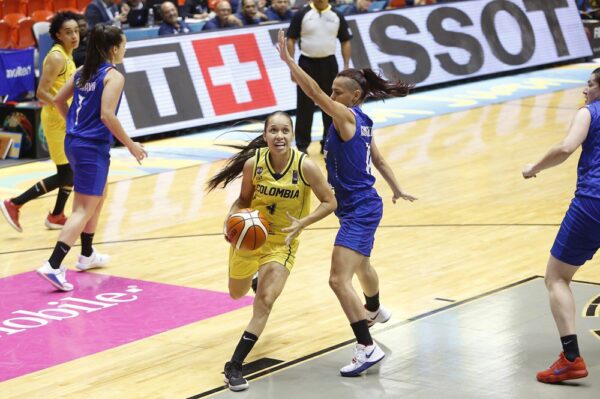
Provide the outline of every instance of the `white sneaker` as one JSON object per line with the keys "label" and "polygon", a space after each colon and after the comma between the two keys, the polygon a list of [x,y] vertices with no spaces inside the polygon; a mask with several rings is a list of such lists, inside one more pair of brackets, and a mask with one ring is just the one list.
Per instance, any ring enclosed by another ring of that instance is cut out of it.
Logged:
{"label": "white sneaker", "polygon": [[392,317],[392,312],[380,305],[379,310],[372,312],[367,310],[367,322],[369,327],[373,326],[376,323],[385,323]]}
{"label": "white sneaker", "polygon": [[76,268],[81,271],[85,271],[90,269],[102,267],[106,265],[110,259],[109,255],[99,253],[94,250],[92,254],[88,257],[81,255],[79,255],[77,263]]}
{"label": "white sneaker", "polygon": [[341,375],[345,377],[353,377],[358,376],[372,366],[382,360],[385,356],[385,354],[375,342],[373,345],[365,346],[361,344],[357,344],[355,350],[355,354],[350,364],[340,369]]}
{"label": "white sneaker", "polygon": [[66,275],[67,269],[65,266],[61,265],[59,269],[53,269],[47,260],[43,265],[43,266],[37,269],[36,271],[40,276],[46,280],[55,287],[60,290],[65,291],[69,291],[73,290],[74,286],[66,281]]}

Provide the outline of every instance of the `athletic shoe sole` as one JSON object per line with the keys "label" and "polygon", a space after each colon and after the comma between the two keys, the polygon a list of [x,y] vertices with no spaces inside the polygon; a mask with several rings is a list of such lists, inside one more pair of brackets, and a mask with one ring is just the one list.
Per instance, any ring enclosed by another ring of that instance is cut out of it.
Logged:
{"label": "athletic shoe sole", "polygon": [[62,285],[57,281],[48,275],[39,271],[36,270],[36,273],[45,280],[47,281],[56,288],[62,291],[69,291],[73,290],[73,287],[69,282],[68,285]]}
{"label": "athletic shoe sole", "polygon": [[22,228],[16,225],[12,220],[9,213],[7,208],[5,206],[3,201],[0,201],[0,209],[2,213],[9,225],[19,232],[22,232]]}
{"label": "athletic shoe sole", "polygon": [[44,223],[46,227],[47,228],[51,230],[61,230],[64,226],[64,225],[52,223],[47,219],[46,218]]}
{"label": "athletic shoe sole", "polygon": [[235,386],[229,385],[229,381],[225,376],[224,381],[228,387],[231,391],[238,392],[246,390],[249,388],[249,383],[247,382],[244,384]]}
{"label": "athletic shoe sole", "polygon": [[584,378],[588,376],[588,370],[580,370],[578,371],[573,371],[563,374],[555,375],[551,375],[545,378],[537,378],[539,382],[548,383],[558,383],[569,380]]}
{"label": "athletic shoe sole", "polygon": [[381,358],[374,362],[367,362],[365,363],[359,368],[350,372],[344,372],[340,371],[341,376],[346,377],[355,377],[360,376],[360,375],[371,367],[375,365],[385,358],[385,353]]}

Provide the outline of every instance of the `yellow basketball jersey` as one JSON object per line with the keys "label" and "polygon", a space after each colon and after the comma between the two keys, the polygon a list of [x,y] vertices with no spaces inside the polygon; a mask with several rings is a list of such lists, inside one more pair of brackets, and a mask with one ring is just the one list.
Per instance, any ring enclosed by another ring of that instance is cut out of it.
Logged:
{"label": "yellow basketball jersey", "polygon": [[287,234],[282,232],[281,229],[290,226],[291,222],[287,216],[287,213],[299,219],[305,217],[310,211],[311,188],[302,174],[302,165],[306,155],[298,150],[292,149],[288,163],[281,174],[277,174],[271,165],[267,148],[257,149],[256,160],[253,175],[253,182],[255,189],[251,207],[260,211],[268,220],[270,224],[269,241],[273,241],[283,243]]}
{"label": "yellow basketball jersey", "polygon": [[[64,85],[67,81],[75,72],[76,68],[72,55],[67,54],[63,47],[59,44],[54,44],[53,46],[44,60],[44,66],[49,55],[54,52],[59,52],[65,59],[65,65],[63,69],[59,74],[51,87],[49,91],[54,97],[58,92]],[[71,101],[69,98],[69,105]]]}

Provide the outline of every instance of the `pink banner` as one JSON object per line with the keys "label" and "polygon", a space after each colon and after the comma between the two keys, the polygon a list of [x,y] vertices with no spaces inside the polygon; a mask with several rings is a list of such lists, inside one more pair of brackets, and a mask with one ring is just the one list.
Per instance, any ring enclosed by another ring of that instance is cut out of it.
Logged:
{"label": "pink banner", "polygon": [[252,297],[247,297],[234,301],[225,293],[117,277],[94,273],[81,273],[70,271],[67,278],[76,286],[72,292],[53,291],[52,287],[33,272],[24,273],[0,279],[0,381],[6,380],[141,339],[182,326],[234,310],[252,304]]}

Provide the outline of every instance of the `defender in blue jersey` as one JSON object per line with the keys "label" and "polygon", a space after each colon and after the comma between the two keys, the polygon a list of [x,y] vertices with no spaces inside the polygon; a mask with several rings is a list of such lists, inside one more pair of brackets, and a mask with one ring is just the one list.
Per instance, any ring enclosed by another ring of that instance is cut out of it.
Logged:
{"label": "defender in blue jersey", "polygon": [[[408,94],[410,86],[403,82],[386,81],[369,69],[347,69],[337,74],[332,86],[331,97],[324,93],[316,82],[298,66],[288,52],[283,31],[279,31],[279,50],[281,58],[289,66],[293,78],[305,94],[333,119],[324,146],[324,153],[329,183],[333,187],[338,205],[336,213],[341,223],[334,246],[329,283],[337,297],[349,321],[357,340],[355,355],[351,363],[340,370],[342,376],[357,376],[381,360],[386,355],[371,338],[369,326],[376,322],[386,322],[391,316],[391,312],[379,304],[379,283],[377,273],[370,263],[370,256],[376,231],[382,216],[382,201],[374,187],[375,179],[371,172],[371,162],[378,169],[392,190],[394,203],[400,198],[411,201],[416,199],[401,190],[391,169],[379,151],[373,138],[373,122],[359,107],[366,98],[402,97]],[[352,285],[354,273],[358,276],[366,301],[364,308]]]}
{"label": "defender in blue jersey", "polygon": [[[124,85],[124,76],[115,69],[114,65],[122,62],[125,52],[126,38],[119,28],[97,24],[90,34],[85,63],[67,82],[56,95],[55,104],[59,112],[67,121],[66,126],[65,151],[74,175],[74,201],[72,215],[67,221],[49,259],[37,270],[38,274],[60,290],[70,291],[74,286],[66,281],[67,267],[61,264],[77,237],[81,237],[81,252],[75,268],[84,271],[107,264],[108,256],[95,252],[92,246],[93,238],[106,193],[106,187],[110,158],[110,145],[113,141],[113,135],[126,146],[139,163],[147,155],[140,143],[133,142],[126,134],[116,116]],[[72,96],[73,100],[69,108],[67,101]]]}
{"label": "defender in blue jersey", "polygon": [[580,266],[592,258],[600,246],[600,68],[596,68],[592,73],[583,92],[586,105],[578,110],[564,140],[549,150],[541,160],[534,164],[527,165],[522,172],[524,178],[536,177],[539,172],[562,163],[582,145],[582,149],[577,170],[577,183],[575,195],[567,211],[550,252],[545,277],[545,281],[549,294],[551,310],[560,335],[563,350],[556,361],[547,369],[536,374],[539,382],[552,383],[586,377],[588,373],[585,363],[579,352],[575,323],[576,308],[570,282]]}

